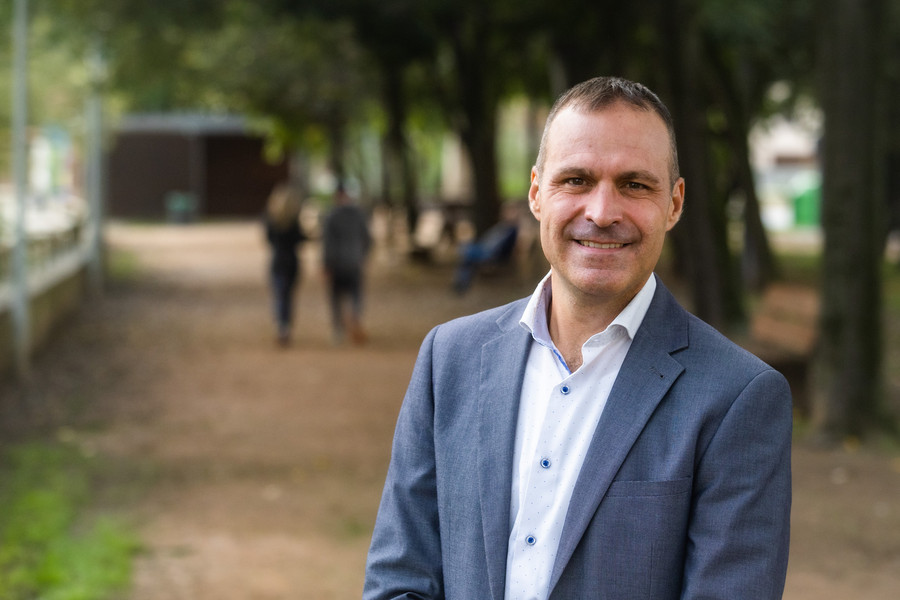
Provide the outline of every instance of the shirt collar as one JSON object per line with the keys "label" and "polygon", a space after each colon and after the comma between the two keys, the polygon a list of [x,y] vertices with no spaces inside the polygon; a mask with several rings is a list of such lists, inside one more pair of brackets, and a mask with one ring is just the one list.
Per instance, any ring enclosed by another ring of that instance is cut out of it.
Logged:
{"label": "shirt collar", "polygon": [[[547,317],[547,308],[552,297],[551,271],[540,281],[526,306],[519,324],[531,333],[534,339],[538,342],[549,347],[554,347],[550,338]],[[629,338],[634,338],[649,308],[657,286],[656,278],[652,273],[648,280],[634,298],[616,317],[606,330],[610,330],[613,326],[620,326],[627,331]]]}

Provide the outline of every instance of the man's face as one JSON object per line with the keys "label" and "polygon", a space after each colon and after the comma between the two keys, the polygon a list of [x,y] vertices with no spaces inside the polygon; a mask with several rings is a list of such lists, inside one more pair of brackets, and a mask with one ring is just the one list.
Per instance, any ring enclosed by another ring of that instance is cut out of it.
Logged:
{"label": "man's face", "polygon": [[607,308],[617,314],[637,293],[653,271],[662,251],[665,235],[680,219],[684,195],[683,179],[670,183],[670,146],[668,132],[661,118],[653,112],[641,110],[623,103],[616,103],[597,112],[588,113],[566,108],[558,114],[551,125],[546,142],[544,166],[540,174],[533,170],[529,201],[531,211],[540,222],[541,244],[551,266],[554,299]]}

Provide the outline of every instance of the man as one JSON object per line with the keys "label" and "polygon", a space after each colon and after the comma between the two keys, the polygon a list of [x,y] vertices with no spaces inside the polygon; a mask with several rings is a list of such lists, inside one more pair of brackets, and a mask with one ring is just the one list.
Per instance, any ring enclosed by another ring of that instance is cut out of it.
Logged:
{"label": "man", "polygon": [[[333,339],[338,344],[342,342],[347,328],[354,343],[363,343],[366,337],[361,322],[362,312],[364,265],[371,246],[371,237],[364,212],[352,202],[343,185],[338,183],[334,198],[335,205],[326,216],[322,230],[323,264],[328,283],[332,317]],[[349,301],[349,312],[343,306]]]}
{"label": "man", "polygon": [[685,184],[679,175],[670,114],[654,94],[639,83],[600,77],[576,86],[557,101],[548,118],[529,194],[530,209],[540,223],[541,242],[552,269],[530,298],[436,327],[424,341],[398,421],[391,462],[369,554],[364,598],[525,599],[678,599],[767,600],[781,597],[786,570],[789,536],[791,401],[788,385],[782,376],[683,310],[653,273],[666,235],[682,214]]}

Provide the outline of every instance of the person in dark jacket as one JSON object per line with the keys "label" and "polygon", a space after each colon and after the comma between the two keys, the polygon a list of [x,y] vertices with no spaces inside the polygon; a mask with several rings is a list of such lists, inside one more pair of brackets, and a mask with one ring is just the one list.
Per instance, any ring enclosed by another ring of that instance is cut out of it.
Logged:
{"label": "person in dark jacket", "polygon": [[298,259],[298,249],[306,239],[299,222],[300,198],[296,190],[287,184],[281,184],[276,187],[270,195],[264,220],[266,237],[271,250],[270,271],[270,284],[272,289],[274,314],[277,330],[277,342],[282,346],[289,345],[294,309],[294,298],[298,280],[301,274],[300,263]]}
{"label": "person in dark jacket", "polygon": [[[363,291],[364,264],[372,243],[365,212],[352,202],[343,185],[339,184],[334,195],[334,206],[324,219],[322,234],[324,269],[328,282],[335,343],[341,343],[348,331],[354,343],[363,343],[366,338],[361,322]],[[343,307],[348,299],[350,304],[349,312]]]}

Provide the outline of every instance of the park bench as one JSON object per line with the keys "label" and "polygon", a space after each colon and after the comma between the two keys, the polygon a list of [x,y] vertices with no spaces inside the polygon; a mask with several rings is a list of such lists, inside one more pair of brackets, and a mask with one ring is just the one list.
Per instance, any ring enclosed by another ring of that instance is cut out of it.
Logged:
{"label": "park bench", "polygon": [[469,289],[476,274],[481,270],[505,266],[510,262],[518,236],[518,224],[511,221],[502,221],[489,229],[479,238],[472,242],[462,245],[460,252],[460,260],[454,276],[453,287],[456,292],[460,294],[464,293]]}

